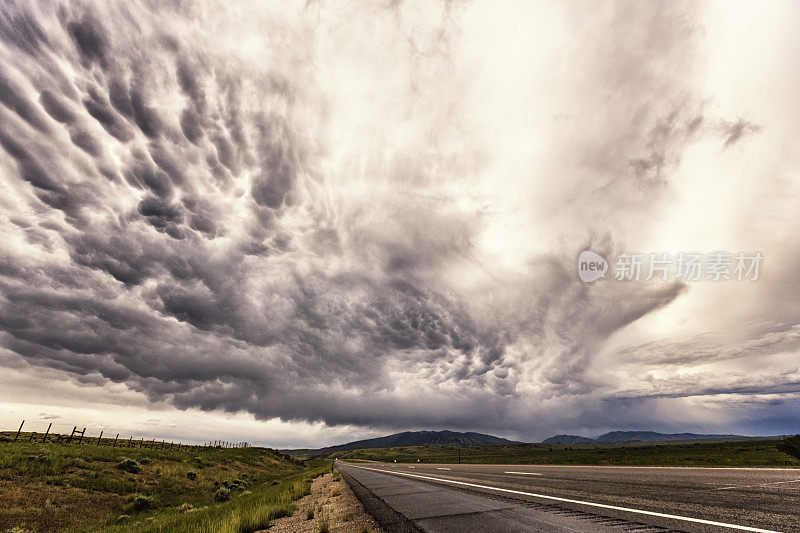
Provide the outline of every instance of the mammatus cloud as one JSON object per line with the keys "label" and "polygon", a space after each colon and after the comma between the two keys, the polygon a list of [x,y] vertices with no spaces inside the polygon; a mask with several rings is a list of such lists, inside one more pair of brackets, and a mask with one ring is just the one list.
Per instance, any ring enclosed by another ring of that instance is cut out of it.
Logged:
{"label": "mammatus cloud", "polygon": [[[538,51],[527,33],[501,32],[502,13],[479,3],[410,6],[405,4],[297,5],[66,2],[43,5],[11,1],[0,8],[0,173],[3,193],[0,197],[0,344],[8,361],[51,369],[99,387],[113,382],[181,409],[246,411],[258,418],[395,428],[442,426],[489,429],[530,435],[549,427],[612,425],[604,402],[720,394],[797,393],[797,373],[778,368],[748,377],[740,367],[713,383],[678,380],[678,365],[740,360],[796,349],[796,321],[764,328],[744,342],[638,342],[620,349],[617,369],[638,377],[621,383],[613,371],[595,371],[609,338],[682,298],[690,289],[684,282],[585,285],[576,277],[574,260],[583,248],[609,254],[643,242],[652,223],[645,215],[670,207],[683,163],[699,142],[732,153],[763,127],[718,113],[692,76],[701,61],[700,14],[692,7],[619,5],[595,14],[575,6],[543,15],[553,54]],[[534,66],[522,71],[496,64],[517,54]],[[666,373],[657,382],[640,377],[655,365]],[[660,414],[654,412],[640,420],[657,425]]]}

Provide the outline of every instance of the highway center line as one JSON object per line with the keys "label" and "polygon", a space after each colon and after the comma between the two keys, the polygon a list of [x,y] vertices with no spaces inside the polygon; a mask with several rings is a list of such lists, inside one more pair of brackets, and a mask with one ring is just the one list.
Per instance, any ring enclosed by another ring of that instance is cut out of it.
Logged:
{"label": "highway center line", "polygon": [[437,467],[438,470],[451,470],[450,468],[442,467]]}
{"label": "highway center line", "polygon": [[506,493],[529,496],[550,500],[620,511],[702,524],[758,533],[781,533],[776,531],[714,521],[687,517],[643,510],[610,505],[552,496],[522,491],[477,484],[396,471],[390,471],[349,464],[353,467],[377,472],[428,480],[457,485],[492,490]]}
{"label": "highway center line", "polygon": [[542,476],[545,474],[540,473],[526,472],[510,471],[506,471],[505,474],[527,475],[538,476]]}

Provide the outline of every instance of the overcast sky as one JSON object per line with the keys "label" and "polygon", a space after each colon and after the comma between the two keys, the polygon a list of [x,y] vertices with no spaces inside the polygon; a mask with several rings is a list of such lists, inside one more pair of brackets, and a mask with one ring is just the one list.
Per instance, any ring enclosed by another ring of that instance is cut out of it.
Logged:
{"label": "overcast sky", "polygon": [[[25,418],[30,429],[88,427],[94,432],[200,441],[218,438],[282,446],[318,446],[407,429],[476,430],[529,441],[564,432],[591,436],[615,429],[770,434],[800,432],[800,68],[800,4],[793,2],[600,2],[217,2],[213,1],[35,2],[12,0],[0,5],[0,424],[8,430]],[[758,280],[613,279],[618,254],[695,252],[762,253]],[[607,277],[588,284],[578,279],[577,256],[589,248],[613,263]]]}

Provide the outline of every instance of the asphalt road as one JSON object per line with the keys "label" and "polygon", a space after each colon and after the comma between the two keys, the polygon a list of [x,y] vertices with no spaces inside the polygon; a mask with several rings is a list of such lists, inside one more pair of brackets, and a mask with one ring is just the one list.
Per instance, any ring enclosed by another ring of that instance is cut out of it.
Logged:
{"label": "asphalt road", "polygon": [[[622,523],[602,522],[602,517],[611,517],[628,522],[682,531],[800,531],[800,469],[738,468],[541,466],[527,465],[485,465],[366,463],[339,463],[339,467],[425,531],[436,532],[479,530],[490,524],[488,531],[599,531],[610,524],[614,531],[633,530]],[[574,515],[559,513],[560,508],[576,511]],[[545,524],[554,515],[553,524]],[[714,525],[707,522],[716,522],[727,525]]]}

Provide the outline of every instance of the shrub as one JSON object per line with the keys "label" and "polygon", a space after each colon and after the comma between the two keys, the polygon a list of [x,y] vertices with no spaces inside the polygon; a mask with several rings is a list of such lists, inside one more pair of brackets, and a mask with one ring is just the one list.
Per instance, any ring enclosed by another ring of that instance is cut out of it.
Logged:
{"label": "shrub", "polygon": [[312,506],[306,509],[306,516],[307,520],[311,520],[314,518],[315,514],[315,508]]}
{"label": "shrub", "polygon": [[189,480],[196,480],[197,478],[197,473],[193,471],[189,471],[186,475]]}
{"label": "shrub", "polygon": [[152,497],[144,495],[138,495],[130,502],[129,509],[134,512],[138,512],[145,511],[151,509],[155,507],[155,503]]}
{"label": "shrub", "polygon": [[117,464],[117,468],[129,473],[139,473],[141,470],[141,466],[136,460],[124,457],[119,460]]}
{"label": "shrub", "polygon": [[318,529],[319,533],[330,533],[330,526],[329,521],[327,517],[323,517],[319,522],[319,526]]}
{"label": "shrub", "polygon": [[229,489],[223,486],[218,488],[213,494],[213,500],[218,503],[226,502],[231,499],[231,494]]}
{"label": "shrub", "polygon": [[778,450],[791,456],[797,459],[800,459],[800,435],[796,435],[791,437],[785,437],[777,446]]}

